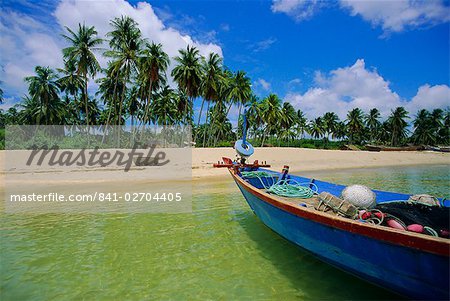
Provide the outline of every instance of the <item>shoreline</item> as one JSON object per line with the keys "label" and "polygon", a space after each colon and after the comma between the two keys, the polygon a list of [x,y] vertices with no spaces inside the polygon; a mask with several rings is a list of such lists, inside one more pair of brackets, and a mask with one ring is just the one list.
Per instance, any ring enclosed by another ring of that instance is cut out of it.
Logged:
{"label": "shoreline", "polygon": [[[326,169],[293,169],[290,165],[289,173],[297,175],[304,175],[308,173],[312,173],[317,174],[331,172],[348,172],[357,171],[367,169],[376,169],[400,167],[433,167],[444,166],[448,165],[450,169],[450,163],[441,163],[443,164],[435,163],[430,164],[428,163],[420,163],[418,164],[413,164],[391,165],[387,165],[357,166],[340,168]],[[224,170],[223,174],[203,175],[193,176],[192,180],[197,181],[204,180],[205,177],[208,177],[208,180],[215,181],[220,180],[229,176],[226,168],[221,168]],[[273,166],[268,168],[276,171],[280,171],[282,170],[274,169]]]}
{"label": "shoreline", "polygon": [[[297,148],[290,148],[277,147],[273,148],[255,148],[255,152],[249,161],[252,162],[257,159],[264,161],[271,165],[271,169],[281,171],[284,165],[289,165],[291,173],[295,173],[311,171],[330,171],[372,168],[411,166],[450,165],[450,153],[441,153],[429,151],[412,151],[380,152],[358,151],[328,150]],[[228,176],[227,172],[212,168],[212,164],[217,162],[221,155],[234,159],[235,155],[234,150],[231,148],[201,148],[193,149],[193,169],[192,174],[194,181],[206,177],[219,177]]]}
{"label": "shoreline", "polygon": [[[268,148],[261,148],[257,147],[254,154],[249,161],[253,162],[254,160],[265,161],[271,165],[271,169],[281,171],[284,165],[289,165],[291,173],[318,172],[372,168],[383,168],[406,166],[415,166],[450,165],[450,153],[441,153],[429,151],[383,152],[328,150],[280,147]],[[212,164],[221,161],[222,157],[236,158],[234,149],[230,147],[224,148],[192,148],[191,168],[193,181],[203,180],[207,178],[214,178],[218,179],[228,176],[228,171],[223,168],[213,168]],[[83,167],[79,168],[75,167],[63,170],[70,180],[71,175],[79,174],[83,175],[81,182],[87,183],[102,179],[106,182],[123,181],[145,181],[148,177],[152,167],[137,167],[124,174],[122,169],[109,166],[103,168],[97,167],[91,169]],[[36,176],[36,171],[28,170],[15,170],[15,174],[22,174],[22,180],[30,180]],[[2,166],[1,179],[7,174],[5,158],[6,151],[0,151],[0,166]],[[58,174],[62,175],[60,170],[48,170],[41,173],[57,178]]]}

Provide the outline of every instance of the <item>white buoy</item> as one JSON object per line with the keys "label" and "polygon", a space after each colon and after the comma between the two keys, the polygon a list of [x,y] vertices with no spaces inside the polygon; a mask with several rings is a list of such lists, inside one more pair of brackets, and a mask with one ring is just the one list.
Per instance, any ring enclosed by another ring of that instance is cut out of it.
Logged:
{"label": "white buoy", "polygon": [[355,206],[359,208],[373,208],[376,204],[376,196],[374,192],[369,188],[365,186],[361,185],[352,185],[347,187],[342,191],[341,198],[349,202]]}

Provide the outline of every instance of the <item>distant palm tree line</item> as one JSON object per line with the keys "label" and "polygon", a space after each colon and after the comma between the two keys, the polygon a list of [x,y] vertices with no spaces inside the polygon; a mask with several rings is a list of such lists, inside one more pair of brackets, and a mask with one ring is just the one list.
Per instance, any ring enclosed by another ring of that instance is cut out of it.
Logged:
{"label": "distant palm tree line", "polygon": [[[132,126],[152,124],[160,125],[185,124],[193,126],[193,137],[197,145],[214,146],[232,141],[237,138],[228,117],[232,105],[238,105],[239,132],[242,126],[242,107],[246,105],[249,124],[249,137],[264,146],[269,139],[289,144],[304,138],[305,134],[324,141],[335,140],[358,144],[370,142],[394,145],[400,145],[408,142],[418,144],[449,144],[450,111],[437,108],[431,112],[424,110],[419,111],[414,119],[412,136],[408,131],[408,112],[402,107],[396,108],[385,122],[381,122],[380,113],[375,107],[366,115],[358,108],[351,110],[344,121],[340,121],[336,113],[330,112],[308,121],[303,112],[295,109],[289,102],[283,102],[273,93],[261,100],[252,93],[250,80],[244,71],[233,72],[224,66],[222,59],[217,53],[211,53],[206,57],[201,56],[198,49],[192,46],[179,50],[171,76],[179,89],[172,89],[168,84],[167,71],[171,61],[160,45],[144,39],[137,23],[131,17],[123,16],[110,21],[112,30],[106,34],[107,40],[99,38],[95,28],[80,23],[76,31],[66,27],[67,33],[61,35],[70,43],[69,47],[63,49],[64,68],[55,70],[41,66],[35,67],[35,75],[24,78],[28,85],[28,94],[21,104],[1,113],[0,124],[30,124],[123,125],[129,119]],[[201,96],[202,101],[196,125],[193,119],[193,101]],[[94,96],[88,94],[88,82],[92,77],[99,86]],[[107,68],[102,70],[96,56],[100,52],[109,59]],[[200,124],[206,101],[206,123]],[[109,49],[102,49],[103,42],[108,42]],[[3,101],[3,92],[0,88],[0,101]]]}
{"label": "distant palm tree line", "polygon": [[406,120],[410,118],[404,107],[397,107],[385,121],[381,121],[381,115],[378,109],[373,108],[366,114],[359,108],[355,108],[348,112],[345,120],[341,121],[335,112],[327,112],[321,116],[308,121],[303,112],[294,108],[289,102],[282,102],[274,93],[262,100],[252,97],[247,115],[250,123],[249,136],[264,145],[267,137],[276,138],[271,140],[288,146],[308,135],[313,138],[324,141],[321,145],[326,147],[329,140],[340,141],[345,141],[345,143],[361,145],[368,143],[397,146],[409,143],[419,145],[450,145],[450,110],[435,109],[431,112],[423,109],[418,112],[412,123],[412,131],[410,132],[409,125]]}

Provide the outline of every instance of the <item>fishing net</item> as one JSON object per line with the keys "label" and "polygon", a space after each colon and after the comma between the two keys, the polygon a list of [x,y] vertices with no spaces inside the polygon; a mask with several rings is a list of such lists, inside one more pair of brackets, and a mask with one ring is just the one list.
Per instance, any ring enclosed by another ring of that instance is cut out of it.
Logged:
{"label": "fishing net", "polygon": [[399,219],[407,225],[416,224],[422,225],[433,229],[440,233],[440,230],[447,230],[448,232],[450,221],[450,208],[448,207],[431,206],[418,203],[394,202],[384,203],[378,204],[375,208],[385,213],[391,214]]}

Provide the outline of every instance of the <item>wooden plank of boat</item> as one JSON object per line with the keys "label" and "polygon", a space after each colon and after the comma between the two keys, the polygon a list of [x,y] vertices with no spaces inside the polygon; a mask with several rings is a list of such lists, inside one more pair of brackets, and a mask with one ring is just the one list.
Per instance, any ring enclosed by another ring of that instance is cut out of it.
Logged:
{"label": "wooden plank of boat", "polygon": [[360,149],[356,146],[352,144],[348,144],[341,146],[341,148],[339,149],[344,150],[360,151],[362,150]]}
{"label": "wooden plank of boat", "polygon": [[409,146],[397,147],[383,146],[371,145],[369,144],[365,146],[367,150],[372,151],[377,151],[375,152],[384,151],[417,151],[424,150],[424,147],[422,146]]}
{"label": "wooden plank of boat", "polygon": [[440,152],[450,152],[450,146],[438,146]]}

